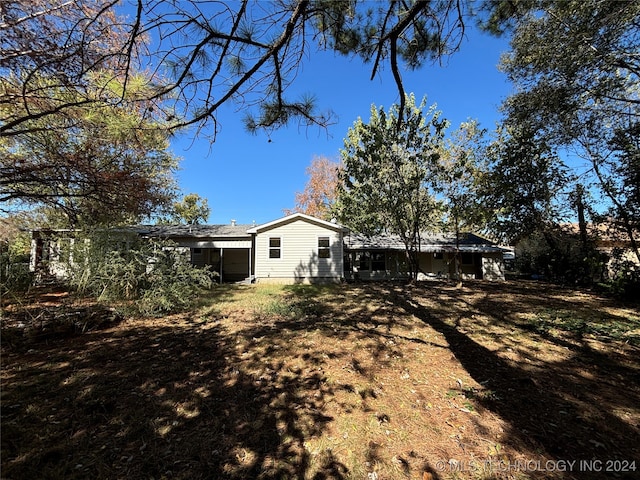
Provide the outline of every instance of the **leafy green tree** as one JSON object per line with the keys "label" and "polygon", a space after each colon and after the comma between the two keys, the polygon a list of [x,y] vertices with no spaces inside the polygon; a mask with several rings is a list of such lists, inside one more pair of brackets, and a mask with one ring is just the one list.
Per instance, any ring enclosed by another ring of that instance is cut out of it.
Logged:
{"label": "leafy green tree", "polygon": [[341,152],[343,167],[340,172],[340,181],[336,211],[341,221],[358,232],[372,234],[383,231],[398,235],[404,244],[412,278],[417,279],[419,268],[420,234],[437,223],[436,219],[440,211],[435,196],[435,181],[447,121],[440,119],[440,113],[432,107],[425,111],[426,99],[416,106],[414,95],[406,97],[403,107],[394,104],[388,111],[372,106],[369,124],[358,119],[349,130]]}
{"label": "leafy green tree", "polygon": [[[505,101],[504,108],[506,115],[505,124],[513,130],[527,131],[533,143],[542,143],[578,158],[584,165],[573,177],[601,199],[609,208],[601,212],[614,219],[625,233],[640,262],[638,243],[640,212],[634,198],[639,189],[637,169],[633,167],[637,149],[632,139],[636,139],[640,115],[640,62],[637,54],[640,49],[640,2],[584,1],[545,0],[541,2],[519,4],[521,16],[514,21],[510,53],[503,58],[502,67],[517,88],[516,92]],[[536,172],[524,163],[521,169],[513,172],[512,181],[524,181]],[[538,178],[531,181],[539,185],[545,180]],[[574,186],[567,185],[567,190],[575,190]]]}
{"label": "leafy green tree", "polygon": [[[593,238],[588,237],[585,222],[586,194],[579,183],[574,189],[575,180],[573,174],[551,147],[528,130],[512,129],[499,131],[498,138],[487,149],[491,170],[485,175],[480,190],[480,199],[492,210],[489,225],[492,231],[505,241],[518,245],[516,266],[523,273],[543,275],[547,279],[563,283],[590,284],[602,276],[602,259],[595,247]],[[578,230],[572,228],[569,219],[578,214]]]}
{"label": "leafy green tree", "polygon": [[208,205],[208,200],[201,198],[198,194],[192,193],[184,196],[182,200],[173,204],[173,219],[179,223],[184,223],[188,225],[194,225],[202,223],[206,223],[211,211]]}
{"label": "leafy green tree", "polygon": [[633,219],[628,222],[638,221],[637,213],[640,212],[640,120],[624,130],[618,130],[612,140],[611,145],[613,149],[619,157],[620,162],[616,164],[615,175],[620,181],[618,185],[618,191],[621,198]]}
{"label": "leafy green tree", "polygon": [[23,217],[16,215],[3,218],[0,217],[0,308],[2,305],[2,300],[7,293],[26,290],[31,284],[32,280],[32,275],[29,271],[29,260],[31,245],[31,239],[27,229],[28,224]]}
{"label": "leafy green tree", "polygon": [[480,189],[487,173],[484,139],[485,131],[479,127],[477,121],[471,120],[461,124],[457,130],[452,133],[446,141],[438,165],[438,180],[435,189],[443,203],[444,213],[444,228],[448,231],[455,233],[456,245],[455,269],[460,282],[462,278],[462,265],[460,255],[460,242],[463,231],[477,230],[485,226],[490,216],[491,208],[480,198]]}
{"label": "leafy green tree", "polygon": [[484,177],[480,190],[481,199],[493,212],[489,225],[492,232],[507,242],[516,242],[536,231],[549,232],[568,216],[566,197],[564,202],[558,202],[558,199],[569,194],[568,187],[571,176],[570,172],[552,148],[530,130],[506,127],[498,130],[498,137],[487,149],[490,170]]}
{"label": "leafy green tree", "polygon": [[[66,109],[64,115],[32,119],[22,124],[25,132],[0,138],[0,205],[25,208],[50,207],[64,214],[68,226],[75,227],[82,225],[107,225],[136,221],[169,206],[174,196],[175,188],[174,172],[177,167],[177,159],[168,150],[168,133],[161,122],[145,109],[134,108],[135,99],[147,95],[149,88],[145,77],[130,78],[127,95],[121,82],[104,73],[93,77],[92,82],[81,95],[70,92],[65,95],[78,99],[78,104],[72,109]],[[58,102],[60,92],[53,77],[39,78],[42,98],[36,103]],[[16,103],[12,104],[0,103],[0,112],[31,109],[31,104]],[[96,101],[84,105],[81,100],[88,96]]]}

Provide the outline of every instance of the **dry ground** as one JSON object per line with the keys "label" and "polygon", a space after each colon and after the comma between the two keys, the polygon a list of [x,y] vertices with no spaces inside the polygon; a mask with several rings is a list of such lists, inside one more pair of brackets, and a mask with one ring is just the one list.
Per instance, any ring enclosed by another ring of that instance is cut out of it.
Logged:
{"label": "dry ground", "polygon": [[[345,285],[329,287],[224,286],[213,290],[192,313],[156,319],[121,319],[105,310],[63,295],[35,295],[26,304],[5,307],[2,322],[2,479],[64,478],[291,479],[342,479],[639,478],[640,459],[640,310],[592,294],[535,283],[471,283],[459,289],[441,282],[412,286],[391,284]],[[72,318],[65,328],[55,326],[54,318]]]}

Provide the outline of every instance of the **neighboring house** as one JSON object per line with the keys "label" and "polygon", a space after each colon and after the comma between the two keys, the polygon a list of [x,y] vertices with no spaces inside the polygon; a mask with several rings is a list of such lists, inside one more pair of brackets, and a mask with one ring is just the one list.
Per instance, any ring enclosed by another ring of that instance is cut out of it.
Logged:
{"label": "neighboring house", "polygon": [[[366,237],[350,233],[345,227],[300,213],[296,213],[261,225],[237,225],[234,220],[230,225],[133,226],[119,231],[137,234],[144,238],[161,238],[170,240],[189,253],[191,262],[198,266],[210,265],[219,275],[222,282],[254,281],[261,282],[294,283],[338,282],[344,279],[378,280],[408,278],[404,247],[397,237],[389,236]],[[465,234],[459,244],[464,277],[504,281],[503,250],[488,240],[473,234]],[[420,257],[421,279],[434,278],[447,278],[454,275],[455,238],[450,236],[432,235],[423,237]],[[32,270],[47,269],[52,275],[63,276],[60,259],[68,240],[63,236],[72,237],[68,231],[34,231],[32,243]]]}
{"label": "neighboring house", "polygon": [[[640,262],[633,248],[627,232],[623,230],[621,226],[617,224],[613,220],[605,223],[596,225],[590,224],[587,225],[587,231],[589,238],[595,240],[595,247],[600,253],[605,266],[604,276],[611,279],[614,278],[619,274],[621,269],[628,268],[632,266],[637,269],[640,265]],[[578,234],[579,228],[577,224],[570,224],[569,231]],[[640,241],[640,231],[636,230],[634,234],[637,243]]]}

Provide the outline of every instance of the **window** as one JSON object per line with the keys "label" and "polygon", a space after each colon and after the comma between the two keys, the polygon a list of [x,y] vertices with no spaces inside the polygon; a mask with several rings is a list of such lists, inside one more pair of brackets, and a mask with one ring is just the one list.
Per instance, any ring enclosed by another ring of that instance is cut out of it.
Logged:
{"label": "window", "polygon": [[330,258],[331,254],[330,251],[330,241],[329,237],[319,237],[318,240],[318,257],[321,258]]}
{"label": "window", "polygon": [[198,263],[203,261],[203,253],[201,248],[191,248],[191,255],[190,259],[192,263]]}
{"label": "window", "polygon": [[269,237],[269,258],[273,259],[277,259],[281,258],[281,237]]}
{"label": "window", "polygon": [[435,252],[433,255],[435,260],[442,260],[444,257],[442,252]]}
{"label": "window", "polygon": [[359,270],[364,271],[368,271],[369,269],[369,264],[370,256],[369,252],[364,252],[358,253],[357,262],[359,266]]}
{"label": "window", "polygon": [[371,254],[371,271],[385,271],[386,267],[385,260],[385,256],[384,252],[375,252]]}
{"label": "window", "polygon": [[461,255],[462,264],[467,265],[472,265],[473,263],[473,253],[467,252],[462,252]]}

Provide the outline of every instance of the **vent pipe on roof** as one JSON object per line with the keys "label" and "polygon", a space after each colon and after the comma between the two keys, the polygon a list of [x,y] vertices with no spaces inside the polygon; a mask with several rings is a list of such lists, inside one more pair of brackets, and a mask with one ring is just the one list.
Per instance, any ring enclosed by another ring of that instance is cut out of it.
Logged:
{"label": "vent pipe on roof", "polygon": [[236,221],[237,220],[233,219],[231,221],[231,226],[235,226],[234,227],[236,226]]}

